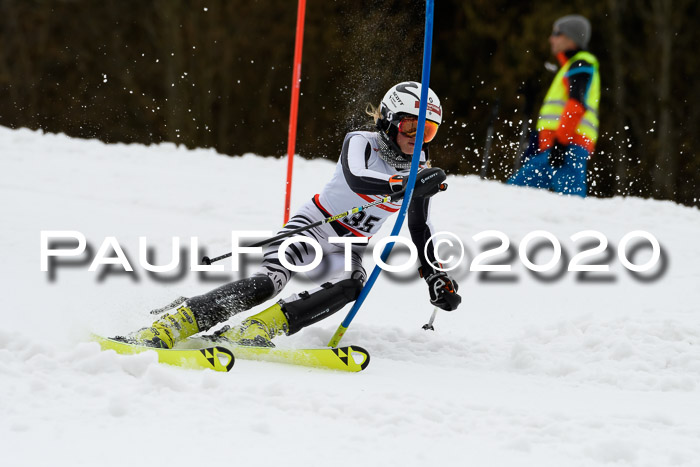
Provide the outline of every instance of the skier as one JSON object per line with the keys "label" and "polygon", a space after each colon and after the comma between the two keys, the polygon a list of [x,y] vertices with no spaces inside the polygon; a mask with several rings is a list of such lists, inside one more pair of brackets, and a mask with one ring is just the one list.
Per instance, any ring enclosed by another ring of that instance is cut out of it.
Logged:
{"label": "skier", "polygon": [[588,158],[593,153],[598,136],[598,109],[600,97],[600,81],[597,58],[586,50],[591,34],[591,25],[585,17],[578,15],[569,15],[558,19],[554,24],[549,40],[552,54],[556,56],[561,66],[546,95],[537,121],[538,153],[526,161],[521,169],[508,180],[508,184],[551,189],[556,192],[586,197],[587,192],[586,179]]}
{"label": "skier", "polygon": [[[279,233],[290,231],[404,189],[414,150],[421,86],[418,82],[401,82],[388,91],[377,109],[370,105],[367,113],[373,116],[378,131],[353,131],[346,135],[334,175],[319,194],[302,206]],[[367,244],[352,244],[350,271],[344,271],[345,245],[329,243],[329,237],[372,237],[391,214],[399,210],[402,200],[366,209],[333,223],[325,223],[301,234],[317,241],[323,248],[323,262],[328,280],[315,289],[295,294],[244,320],[232,329],[226,326],[215,334],[217,339],[225,338],[237,344],[272,347],[272,338],[282,334],[290,335],[333,314],[357,298],[366,278],[366,273],[362,266],[362,254]],[[278,257],[278,248],[283,239],[266,246],[260,271],[252,276],[224,285],[205,294],[187,299],[173,314],[166,314],[149,326],[120,339],[127,342],[161,348],[171,348],[178,342],[197,333],[205,331],[239,313],[257,306],[279,294],[291,278],[293,272],[283,266]],[[427,282],[431,304],[446,310],[455,310],[461,301],[457,283],[445,273],[432,266],[437,265],[431,249],[427,258],[424,254],[425,244],[432,234],[429,222],[429,198],[444,188],[445,173],[440,169],[426,167],[428,146],[436,134],[442,119],[442,108],[436,94],[429,89],[423,149],[420,156],[422,167],[418,174],[408,216],[408,224],[412,240],[420,254],[420,276]],[[287,261],[296,266],[307,265],[315,259],[315,251],[305,243],[295,243],[284,252]]]}

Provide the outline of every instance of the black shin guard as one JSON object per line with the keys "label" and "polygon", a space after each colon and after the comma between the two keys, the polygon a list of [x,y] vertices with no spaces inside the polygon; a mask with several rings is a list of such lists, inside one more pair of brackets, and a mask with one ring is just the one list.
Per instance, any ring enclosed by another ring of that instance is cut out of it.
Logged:
{"label": "black shin guard", "polygon": [[200,331],[205,331],[237,314],[260,304],[271,298],[275,295],[275,288],[273,282],[267,275],[256,275],[249,278],[243,279],[227,284],[202,295],[189,298],[186,303],[192,311],[199,327]]}
{"label": "black shin guard", "polygon": [[282,309],[289,323],[288,335],[294,334],[303,328],[319,321],[333,314],[344,307],[348,303],[357,299],[363,284],[360,279],[347,279],[334,284],[326,283],[322,285],[322,289],[310,294],[306,292],[300,294],[300,299],[287,303],[282,303]]}

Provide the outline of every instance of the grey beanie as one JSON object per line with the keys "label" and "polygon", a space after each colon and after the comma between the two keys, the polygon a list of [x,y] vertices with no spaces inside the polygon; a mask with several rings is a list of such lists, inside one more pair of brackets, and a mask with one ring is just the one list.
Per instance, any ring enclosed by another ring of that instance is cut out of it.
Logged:
{"label": "grey beanie", "polygon": [[567,15],[556,20],[553,26],[553,32],[557,33],[558,32],[563,34],[571,39],[582,49],[586,49],[590,40],[591,34],[591,26],[589,21],[585,17],[578,15]]}

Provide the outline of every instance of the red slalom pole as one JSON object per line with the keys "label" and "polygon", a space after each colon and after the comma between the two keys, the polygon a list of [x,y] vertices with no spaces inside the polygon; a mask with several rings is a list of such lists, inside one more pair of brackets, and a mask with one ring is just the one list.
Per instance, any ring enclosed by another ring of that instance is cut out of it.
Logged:
{"label": "red slalom pole", "polygon": [[287,160],[287,174],[285,198],[284,224],[288,223],[290,212],[290,206],[293,166],[293,161],[295,150],[297,122],[301,75],[301,68],[303,41],[305,9],[306,0],[299,0],[298,5],[295,46],[293,72],[291,95],[290,116],[289,120]]}

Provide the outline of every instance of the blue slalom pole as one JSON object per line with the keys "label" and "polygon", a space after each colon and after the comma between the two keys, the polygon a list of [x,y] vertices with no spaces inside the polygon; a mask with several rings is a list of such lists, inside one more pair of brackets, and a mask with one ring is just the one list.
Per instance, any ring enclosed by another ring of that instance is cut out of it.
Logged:
{"label": "blue slalom pole", "polygon": [[[433,0],[426,0],[426,7],[425,31],[422,76],[421,81],[421,91],[417,132],[416,137],[416,142],[423,142],[427,109],[432,45],[434,6]],[[381,272],[381,267],[376,265],[365,284],[353,306],[329,342],[328,347],[337,347],[344,334],[365,300]],[[413,193],[423,144],[415,144],[409,176],[406,186],[406,193],[391,233],[391,237],[398,236],[404,221]],[[395,242],[390,242],[386,246],[381,255],[382,262],[386,263]]]}

